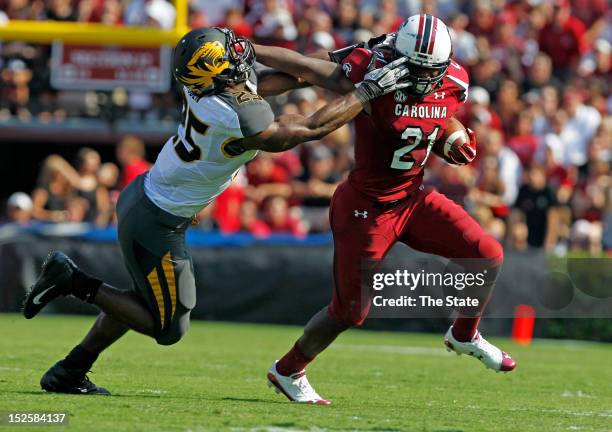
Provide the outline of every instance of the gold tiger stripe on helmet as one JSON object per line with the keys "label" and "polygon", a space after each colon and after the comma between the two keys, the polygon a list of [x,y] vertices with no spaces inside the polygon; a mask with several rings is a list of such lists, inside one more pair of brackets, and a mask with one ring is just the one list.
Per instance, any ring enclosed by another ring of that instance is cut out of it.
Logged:
{"label": "gold tiger stripe on helmet", "polygon": [[[198,85],[206,87],[212,85],[214,77],[218,75],[230,66],[229,61],[223,59],[225,52],[224,46],[218,41],[212,41],[204,44],[199,48],[195,52],[187,65],[189,72],[188,76],[181,76],[180,79],[185,85]],[[201,59],[206,69],[202,68],[199,64]]]}

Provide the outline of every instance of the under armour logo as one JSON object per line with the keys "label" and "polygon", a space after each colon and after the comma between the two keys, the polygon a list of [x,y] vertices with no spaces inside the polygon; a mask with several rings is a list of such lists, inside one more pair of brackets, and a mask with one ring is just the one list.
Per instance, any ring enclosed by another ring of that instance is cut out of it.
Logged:
{"label": "under armour logo", "polygon": [[354,210],[354,215],[356,218],[361,217],[365,219],[367,219],[368,215],[368,211],[365,210],[361,212],[357,210]]}
{"label": "under armour logo", "polygon": [[351,71],[352,71],[352,67],[351,63],[345,63],[342,65],[342,69],[347,77],[348,77]]}
{"label": "under armour logo", "polygon": [[405,102],[407,100],[407,96],[406,95],[403,91],[399,90],[397,90],[396,92],[395,90],[394,97],[395,101],[399,103]]}
{"label": "under armour logo", "polygon": [[434,99],[444,99],[445,97],[445,92],[435,92],[434,95]]}

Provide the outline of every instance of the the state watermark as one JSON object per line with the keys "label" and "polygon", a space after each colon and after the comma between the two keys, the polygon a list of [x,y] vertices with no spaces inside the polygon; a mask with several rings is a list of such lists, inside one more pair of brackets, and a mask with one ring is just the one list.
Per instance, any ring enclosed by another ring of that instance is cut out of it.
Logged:
{"label": "the state watermark", "polygon": [[403,257],[399,255],[383,261],[367,260],[362,261],[361,284],[362,304],[370,304],[369,318],[448,318],[459,312],[465,315],[495,318],[514,318],[521,305],[530,305],[538,318],[612,318],[612,258],[568,258],[551,257],[544,254],[531,254],[527,256],[509,256],[500,267],[491,262],[475,259],[456,259],[452,260],[436,257]]}

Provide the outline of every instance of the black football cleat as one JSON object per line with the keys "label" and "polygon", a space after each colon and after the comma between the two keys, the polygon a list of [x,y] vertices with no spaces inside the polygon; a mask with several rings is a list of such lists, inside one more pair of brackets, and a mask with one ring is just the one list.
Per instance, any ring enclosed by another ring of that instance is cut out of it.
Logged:
{"label": "black football cleat", "polygon": [[89,380],[86,370],[78,369],[67,369],[62,366],[62,361],[59,361],[46,372],[41,379],[40,384],[42,389],[48,392],[71,394],[90,395],[99,395],[110,396],[110,392],[106,389],[101,387],[97,387],[94,383]]}
{"label": "black football cleat", "polygon": [[73,261],[63,253],[58,251],[54,251],[49,254],[43,263],[40,275],[29,291],[24,302],[23,309],[23,314],[25,318],[30,319],[37,315],[42,308],[54,299],[61,295],[69,295],[72,285],[72,275],[77,268]]}

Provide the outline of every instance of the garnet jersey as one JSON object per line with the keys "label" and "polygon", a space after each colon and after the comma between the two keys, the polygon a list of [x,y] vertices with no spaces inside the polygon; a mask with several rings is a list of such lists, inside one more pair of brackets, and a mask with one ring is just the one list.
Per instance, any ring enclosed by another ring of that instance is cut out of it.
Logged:
{"label": "garnet jersey", "polygon": [[[437,90],[421,99],[412,98],[406,92],[399,90],[371,101],[371,109],[368,113],[364,111],[355,118],[356,143],[355,148],[355,166],[349,176],[349,182],[359,191],[371,199],[378,201],[389,201],[405,198],[421,185],[423,176],[423,169],[436,139],[441,136],[448,119],[454,115],[458,108],[467,98],[468,80],[466,71],[453,61]],[[341,63],[347,77],[354,83],[362,81],[366,73],[373,68],[383,66],[386,62],[382,54],[363,48],[356,48]]]}

